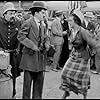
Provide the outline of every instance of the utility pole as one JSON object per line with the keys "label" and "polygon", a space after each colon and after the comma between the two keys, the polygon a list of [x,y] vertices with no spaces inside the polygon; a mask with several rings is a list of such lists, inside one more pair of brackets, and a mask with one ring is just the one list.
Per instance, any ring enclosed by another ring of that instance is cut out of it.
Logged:
{"label": "utility pole", "polygon": [[22,3],[23,2],[19,1],[19,8],[22,8]]}

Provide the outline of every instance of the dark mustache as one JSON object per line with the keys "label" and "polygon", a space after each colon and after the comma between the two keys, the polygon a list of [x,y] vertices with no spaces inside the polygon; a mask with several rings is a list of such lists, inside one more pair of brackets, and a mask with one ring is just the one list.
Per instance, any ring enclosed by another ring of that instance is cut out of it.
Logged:
{"label": "dark mustache", "polygon": [[11,17],[10,20],[15,20],[15,17]]}

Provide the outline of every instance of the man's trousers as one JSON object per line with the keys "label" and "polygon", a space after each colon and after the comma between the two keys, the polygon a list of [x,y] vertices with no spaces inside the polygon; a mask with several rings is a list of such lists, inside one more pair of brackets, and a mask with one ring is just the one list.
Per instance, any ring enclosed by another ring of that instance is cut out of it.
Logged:
{"label": "man's trousers", "polygon": [[[31,91],[31,87],[32,89],[32,99],[42,99],[42,94],[44,79],[44,72],[43,71],[39,72],[26,71],[25,69],[24,73],[24,77],[23,88],[23,95],[22,99],[30,99]],[[33,87],[32,84],[32,80],[33,82]]]}

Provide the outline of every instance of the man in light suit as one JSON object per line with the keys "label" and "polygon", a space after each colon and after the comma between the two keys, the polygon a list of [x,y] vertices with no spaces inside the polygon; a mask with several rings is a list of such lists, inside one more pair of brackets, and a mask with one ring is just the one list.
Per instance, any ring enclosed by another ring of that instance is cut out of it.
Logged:
{"label": "man in light suit", "polygon": [[64,42],[63,35],[67,34],[67,32],[65,31],[63,31],[61,23],[61,19],[63,19],[63,12],[61,9],[60,11],[56,11],[55,15],[56,13],[56,18],[55,19],[52,23],[51,28],[52,35],[51,40],[51,44],[53,44],[56,50],[55,54],[54,55],[53,62],[51,67],[53,67],[51,69],[56,72],[57,72],[58,63],[62,48],[63,42]]}
{"label": "man in light suit", "polygon": [[45,62],[45,55],[46,47],[48,47],[44,45],[46,45],[46,40],[44,43],[44,39],[47,40],[43,37],[45,37],[45,30],[43,24],[42,25],[41,20],[42,22],[45,15],[45,12],[47,9],[44,2],[40,1],[37,1],[33,2],[33,4],[32,8],[30,8],[30,12],[31,11],[33,16],[31,17],[23,23],[21,30],[18,35],[18,39],[24,46],[23,53],[20,65],[20,68],[24,70],[24,74],[23,91],[23,97],[21,98],[26,99],[30,99],[31,88],[32,80],[33,82],[32,95],[32,99],[40,99],[42,98],[42,94],[44,79]]}
{"label": "man in light suit", "polygon": [[[94,21],[91,20],[95,18],[95,17],[92,12],[86,12],[84,15],[84,17],[83,28],[87,29],[90,33],[91,35],[92,33],[93,38],[95,36],[95,32],[96,24],[95,25]],[[90,46],[89,49],[91,58],[90,61],[90,66],[91,72],[96,72],[94,71],[96,67],[95,64],[95,50],[93,50]]]}

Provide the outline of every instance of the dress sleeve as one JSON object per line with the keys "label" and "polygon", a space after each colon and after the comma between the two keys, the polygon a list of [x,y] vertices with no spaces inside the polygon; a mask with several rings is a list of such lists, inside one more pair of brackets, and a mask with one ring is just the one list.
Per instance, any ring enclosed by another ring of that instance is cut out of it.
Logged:
{"label": "dress sleeve", "polygon": [[81,31],[82,35],[82,38],[86,41],[88,45],[95,49],[100,49],[100,39],[96,40],[98,39],[93,38],[91,34],[90,34],[88,30],[82,29],[82,33]]}

